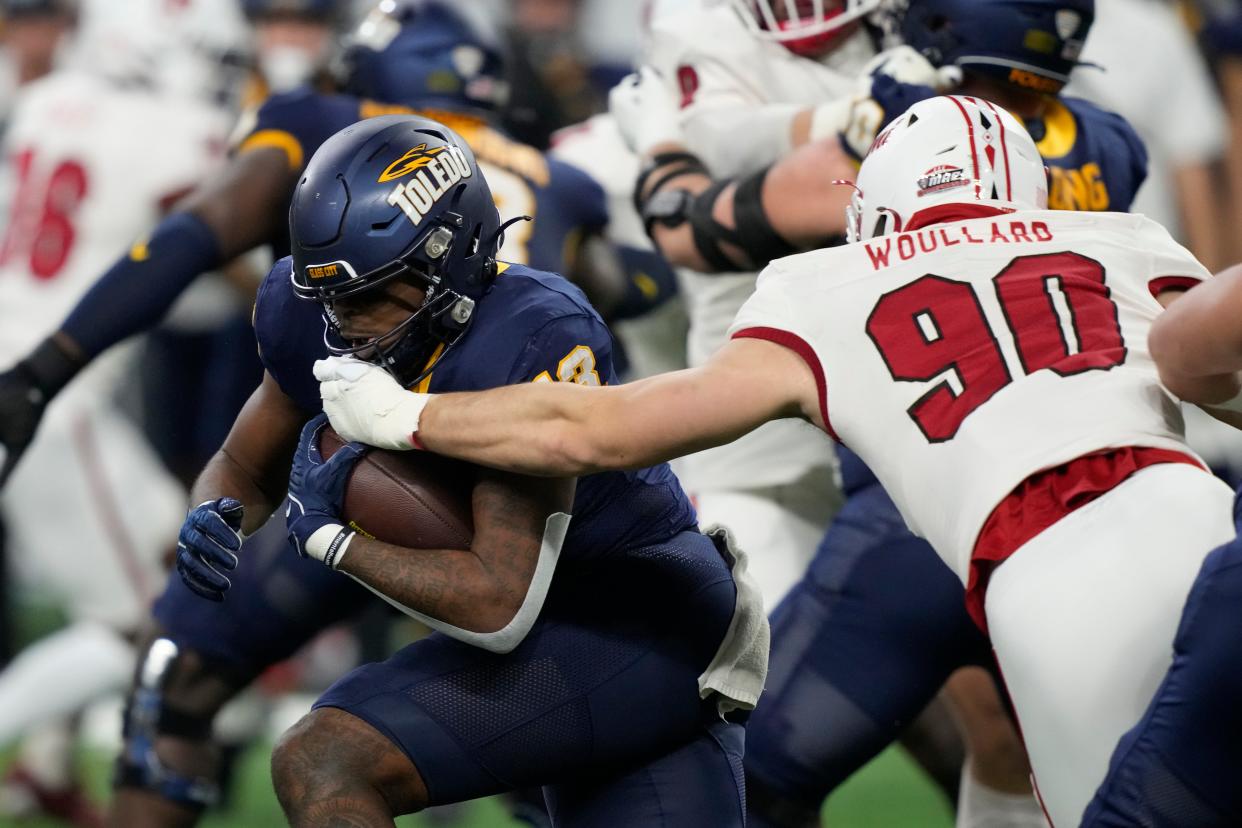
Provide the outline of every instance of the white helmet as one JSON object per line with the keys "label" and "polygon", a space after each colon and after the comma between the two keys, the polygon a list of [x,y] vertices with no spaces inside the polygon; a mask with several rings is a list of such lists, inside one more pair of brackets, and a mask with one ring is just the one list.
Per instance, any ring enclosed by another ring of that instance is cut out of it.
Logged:
{"label": "white helmet", "polygon": [[775,41],[804,56],[813,57],[835,45],[837,34],[845,27],[877,9],[883,0],[728,0],[750,30],[758,37]]}
{"label": "white helmet", "polygon": [[928,208],[951,204],[980,204],[1008,210],[1047,208],[1047,170],[1028,132],[1009,112],[983,99],[961,96],[942,96],[924,100],[911,107],[877,136],[860,168],[851,205],[847,210],[847,237],[852,242],[906,229],[914,216]]}
{"label": "white helmet", "polygon": [[250,36],[249,28],[234,0],[123,0],[82,0],[74,57],[81,68],[119,81],[137,83],[176,95],[205,98],[216,102],[239,83]]}

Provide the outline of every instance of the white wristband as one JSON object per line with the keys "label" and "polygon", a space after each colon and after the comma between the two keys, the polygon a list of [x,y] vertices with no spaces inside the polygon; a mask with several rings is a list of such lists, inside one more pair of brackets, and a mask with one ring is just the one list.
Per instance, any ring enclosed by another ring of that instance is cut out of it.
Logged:
{"label": "white wristband", "polygon": [[329,524],[319,528],[308,539],[305,545],[305,551],[311,557],[327,565],[334,570],[338,569],[356,533],[341,524]]}

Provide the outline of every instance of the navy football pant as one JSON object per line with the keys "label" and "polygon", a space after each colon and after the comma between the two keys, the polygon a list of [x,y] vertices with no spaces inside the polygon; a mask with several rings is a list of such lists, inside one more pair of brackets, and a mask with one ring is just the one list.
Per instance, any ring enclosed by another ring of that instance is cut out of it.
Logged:
{"label": "navy football pant", "polygon": [[934,697],[954,669],[969,665],[992,666],[990,646],[965,611],[962,584],[927,543],[912,535],[884,490],[877,483],[852,493],[825,536],[805,576],[772,614],[772,654],[766,690],[748,725],[746,763],[753,826],[797,824],[817,813],[825,797],[849,776],[891,743]]}
{"label": "navy football pant", "polygon": [[682,533],[670,543],[579,564],[561,562],[541,618],[526,639],[510,654],[493,654],[438,634],[410,645],[386,661],[360,667],[330,688],[315,706],[339,708],[369,723],[403,750],[418,769],[434,806],[524,787],[542,786],[556,825],[597,828],[739,826],[744,823],[743,726],[720,719],[713,702],[699,700],[696,679],[711,660],[732,620],[736,591],[730,573],[709,539],[696,533]]}
{"label": "navy football pant", "polygon": [[[1151,828],[1210,828],[1242,825],[1242,539],[1215,549],[1205,561],[1190,592],[1174,642],[1174,661],[1141,721],[1122,738],[1112,756],[1107,776],[1084,814],[1082,825],[1098,828],[1142,825]],[[1239,522],[1239,502],[1235,500],[1235,522]]]}

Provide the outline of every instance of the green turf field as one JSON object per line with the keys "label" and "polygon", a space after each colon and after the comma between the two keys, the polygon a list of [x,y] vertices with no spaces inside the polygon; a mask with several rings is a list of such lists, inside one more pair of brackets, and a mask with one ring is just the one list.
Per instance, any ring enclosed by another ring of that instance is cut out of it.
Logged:
{"label": "green turf field", "polygon": [[[830,799],[824,812],[825,824],[837,828],[949,828],[953,823],[944,800],[897,749],[884,754],[853,778]],[[229,809],[211,814],[202,824],[206,828],[270,828],[284,824],[270,785],[266,749],[256,748],[247,754],[239,771],[239,782],[234,801]],[[405,817],[397,823],[404,828],[516,828],[517,824],[508,818],[501,804],[490,800],[466,806],[456,821],[439,821],[423,816]],[[89,756],[86,763],[93,791],[102,798],[106,793],[108,762],[104,756]],[[0,818],[0,827],[9,828],[56,828],[58,823],[39,820],[16,821]]]}

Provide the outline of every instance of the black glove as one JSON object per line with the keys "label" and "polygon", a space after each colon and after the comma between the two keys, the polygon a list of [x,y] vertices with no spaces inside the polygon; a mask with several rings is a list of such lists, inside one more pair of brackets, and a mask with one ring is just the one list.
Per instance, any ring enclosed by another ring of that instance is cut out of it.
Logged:
{"label": "black glove", "polygon": [[84,363],[70,354],[50,336],[45,340],[28,356],[9,370],[0,374],[0,487],[4,484],[32,440],[47,404],[76,374]]}

